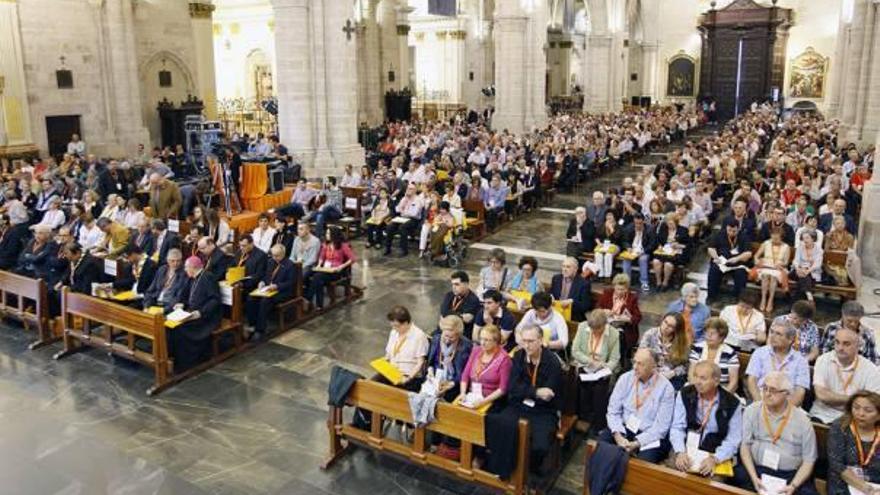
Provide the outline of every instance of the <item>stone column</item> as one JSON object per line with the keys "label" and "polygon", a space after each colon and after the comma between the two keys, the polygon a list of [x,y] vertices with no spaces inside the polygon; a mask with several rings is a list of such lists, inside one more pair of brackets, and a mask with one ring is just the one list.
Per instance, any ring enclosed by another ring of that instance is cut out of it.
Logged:
{"label": "stone column", "polygon": [[363,82],[364,96],[364,117],[369,125],[374,126],[380,124],[384,117],[384,102],[381,89],[382,68],[380,58],[380,32],[377,20],[377,6],[378,0],[369,0],[364,13],[363,24],[364,29],[362,33],[364,38],[365,62],[364,60],[365,78]]}
{"label": "stone column", "polygon": [[594,113],[602,113],[611,111],[612,103],[610,88],[612,78],[610,73],[613,69],[610,49],[613,40],[612,36],[606,34],[602,35],[589,35],[586,42],[587,62],[583,65],[584,77],[584,111]]}
{"label": "stone column", "polygon": [[107,0],[104,4],[104,30],[106,34],[105,52],[108,63],[110,86],[110,105],[114,123],[110,127],[115,143],[108,143],[108,153],[121,156],[133,153],[138,144],[150,144],[149,133],[144,125],[141,107],[140,86],[137,68],[132,7],[131,0]]}
{"label": "stone column", "polygon": [[840,133],[842,138],[848,140],[853,138],[859,132],[855,125],[857,111],[860,67],[866,35],[865,22],[869,6],[866,0],[856,0],[853,21],[849,33],[849,40],[847,50],[845,67],[840,67],[845,73],[841,87],[840,115],[842,123]]}
{"label": "stone column", "polygon": [[200,1],[190,1],[189,6],[196,63],[198,96],[203,100],[205,118],[214,121],[217,117],[217,104],[212,16],[215,8],[209,1],[204,0]]}
{"label": "stone column", "polygon": [[642,84],[642,96],[651,96],[652,105],[659,103],[658,79],[659,63],[658,65],[659,43],[655,42],[643,42],[641,45],[642,68],[641,72]]}
{"label": "stone column", "polygon": [[415,9],[406,5],[403,5],[396,8],[397,18],[396,28],[398,43],[397,49],[399,66],[397,78],[399,82],[397,88],[401,89],[408,87],[415,92],[415,84],[412,79],[412,70],[410,57],[409,40],[409,34],[411,27],[409,21],[409,15]]}
{"label": "stone column", "polygon": [[[397,0],[382,0],[378,9],[378,16],[380,27],[380,51],[381,55],[380,70],[381,94],[384,95],[388,90],[401,88],[402,75],[400,69],[399,41],[397,31]],[[388,81],[388,73],[393,70],[394,74],[394,81]]]}
{"label": "stone column", "polygon": [[[880,243],[880,173],[875,168],[871,181],[864,186],[862,200],[862,205],[858,235],[858,251],[862,264],[862,271],[864,276],[880,279],[880,255],[877,247]],[[879,147],[875,153],[875,163],[880,157],[880,131],[875,135],[875,145]]]}
{"label": "stone column", "polygon": [[17,1],[0,1],[0,155],[35,151],[37,147],[33,144],[24,68],[24,64]]}
{"label": "stone column", "polygon": [[547,34],[547,2],[536,2],[530,5],[530,10],[525,10],[520,2],[509,1],[496,3],[494,36],[495,54],[496,107],[491,126],[496,129],[506,129],[517,134],[543,124],[546,120],[545,94],[546,88],[546,56],[545,49]]}
{"label": "stone column", "polygon": [[841,17],[838,29],[838,35],[836,39],[834,56],[831,62],[833,73],[833,77],[830,84],[828,100],[827,101],[826,112],[830,118],[839,118],[840,116],[842,93],[843,95],[842,85],[843,85],[850,34],[851,23]]}
{"label": "stone column", "polygon": [[275,32],[279,111],[278,117],[280,137],[304,163],[306,175],[312,178],[339,173],[348,162],[359,167],[364,161],[364,151],[357,143],[357,76],[354,33],[342,31],[351,13],[345,2],[324,2],[316,0],[272,0],[275,13]]}

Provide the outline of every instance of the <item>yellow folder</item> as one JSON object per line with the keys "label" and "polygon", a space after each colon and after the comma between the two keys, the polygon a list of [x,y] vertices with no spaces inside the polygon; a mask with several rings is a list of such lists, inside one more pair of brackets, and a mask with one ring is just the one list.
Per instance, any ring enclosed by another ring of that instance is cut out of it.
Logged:
{"label": "yellow folder", "polygon": [[164,313],[164,308],[160,306],[151,306],[147,308],[146,307],[145,311],[150,314],[153,315],[163,315]]}
{"label": "yellow folder", "polygon": [[572,304],[565,308],[564,309],[559,301],[554,301],[553,305],[553,309],[561,314],[566,322],[571,321],[571,314]]}
{"label": "yellow folder", "polygon": [[179,321],[165,320],[164,324],[166,328],[172,329],[177,327],[184,323],[184,321]]}
{"label": "yellow folder", "polygon": [[259,297],[270,298],[278,294],[277,290],[266,291],[262,291],[258,289],[257,289],[253,291],[248,295],[255,297]]}
{"label": "yellow folder", "polygon": [[717,464],[713,472],[715,475],[728,477],[732,477],[734,473],[732,460],[727,460],[718,464]]}
{"label": "yellow folder", "polygon": [[225,280],[230,284],[234,284],[245,277],[245,267],[237,267],[231,267],[227,269]]}
{"label": "yellow folder", "polygon": [[638,257],[635,252],[634,252],[630,250],[626,250],[621,253],[618,257],[623,260],[632,261],[636,259]]}
{"label": "yellow folder", "polygon": [[139,298],[137,294],[134,291],[130,290],[121,292],[115,294],[110,297],[112,300],[121,301],[131,301]]}
{"label": "yellow folder", "polygon": [[403,375],[399,369],[383,357],[374,360],[370,362],[370,366],[394,385],[399,385],[403,380]]}
{"label": "yellow folder", "polygon": [[[480,407],[474,410],[478,413],[484,416],[492,406],[492,402],[488,402]],[[460,397],[457,397],[453,404],[469,409],[472,409],[462,405]]]}

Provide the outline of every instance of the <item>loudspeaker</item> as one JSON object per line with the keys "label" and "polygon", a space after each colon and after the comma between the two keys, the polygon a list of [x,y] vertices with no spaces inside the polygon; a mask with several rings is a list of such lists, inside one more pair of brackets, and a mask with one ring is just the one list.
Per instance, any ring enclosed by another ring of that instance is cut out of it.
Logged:
{"label": "loudspeaker", "polygon": [[284,170],[281,168],[276,168],[268,171],[269,179],[269,192],[272,193],[278,192],[283,190],[284,186]]}

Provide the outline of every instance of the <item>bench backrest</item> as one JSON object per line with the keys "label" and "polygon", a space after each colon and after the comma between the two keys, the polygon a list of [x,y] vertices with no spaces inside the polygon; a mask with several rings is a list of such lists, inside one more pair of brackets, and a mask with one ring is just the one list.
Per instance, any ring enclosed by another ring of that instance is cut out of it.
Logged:
{"label": "bench backrest", "polygon": [[823,261],[829,264],[836,265],[845,266],[847,259],[848,255],[847,251],[839,250],[825,250],[823,257]]}
{"label": "bench backrest", "polygon": [[96,321],[108,326],[154,341],[154,345],[165,346],[164,331],[164,319],[162,315],[154,315],[124,306],[117,303],[74,292],[65,287],[62,293],[62,314],[66,328],[71,327],[68,319],[72,316],[79,317],[85,320]]}
{"label": "bench backrest", "polygon": [[[45,282],[40,279],[35,279],[19,275],[5,271],[0,271],[0,290],[4,293],[13,294],[40,302],[45,302],[46,292]],[[0,301],[3,305],[6,301]]]}
{"label": "bench backrest", "polygon": [[344,210],[351,213],[354,218],[360,218],[362,213],[363,205],[363,197],[366,192],[366,187],[340,187],[343,194]]}
{"label": "bench backrest", "polygon": [[242,289],[240,285],[236,284],[232,286],[222,284],[220,285],[221,299],[224,308],[228,310],[229,319],[234,322],[238,323],[243,322],[243,316]]}
{"label": "bench backrest", "polygon": [[467,214],[472,214],[474,218],[480,220],[484,219],[485,215],[485,206],[482,201],[472,200],[465,200],[463,203],[463,208]]}

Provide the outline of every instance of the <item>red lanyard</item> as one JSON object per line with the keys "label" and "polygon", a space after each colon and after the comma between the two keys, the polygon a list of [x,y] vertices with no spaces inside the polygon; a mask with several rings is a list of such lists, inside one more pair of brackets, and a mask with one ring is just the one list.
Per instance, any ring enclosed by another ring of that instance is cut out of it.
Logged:
{"label": "red lanyard", "polygon": [[860,466],[864,467],[868,465],[874,457],[877,448],[880,443],[880,430],[876,426],[871,448],[866,457],[862,445],[861,437],[854,421],[849,425],[854,438],[857,450]]}
{"label": "red lanyard", "polygon": [[634,400],[637,413],[643,404],[647,401],[657,383],[656,374],[654,374],[647,382],[651,385],[646,388],[644,395],[640,396],[639,391],[640,380],[636,377],[635,384],[635,393]]}

